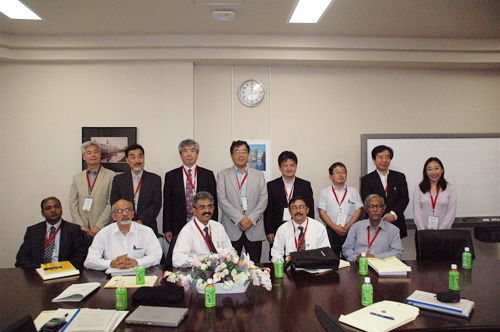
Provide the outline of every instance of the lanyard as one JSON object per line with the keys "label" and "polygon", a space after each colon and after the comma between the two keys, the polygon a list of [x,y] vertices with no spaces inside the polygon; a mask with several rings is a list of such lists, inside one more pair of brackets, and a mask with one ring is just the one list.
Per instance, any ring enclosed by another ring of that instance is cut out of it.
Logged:
{"label": "lanyard", "polygon": [[60,230],[60,226],[59,226],[52,236],[51,236],[48,240],[46,235],[45,239],[45,247],[53,240],[59,231]]}
{"label": "lanyard", "polygon": [[290,194],[288,194],[286,187],[286,185],[284,181],[284,186],[286,198],[287,198],[287,202],[289,202],[293,194],[294,190],[294,183],[292,186]]}
{"label": "lanyard", "polygon": [[241,189],[248,175],[248,172],[247,172],[244,177],[241,183],[241,185],[239,181],[238,175],[236,175],[239,189],[241,192]]}
{"label": "lanyard", "polygon": [[434,200],[433,199],[431,192],[429,191],[430,198],[431,200],[431,204],[433,209],[433,213],[434,215],[435,208],[437,201],[439,193],[439,191],[441,187],[439,185],[437,188],[437,192],[436,196]]}
{"label": "lanyard", "polygon": [[89,172],[88,170],[87,173],[87,178],[89,190],[89,194],[91,194],[94,186],[98,177],[101,167],[102,166],[100,166],[96,176],[94,180],[92,185],[90,185]]}
{"label": "lanyard", "polygon": [[371,247],[373,243],[377,237],[381,229],[380,226],[376,233],[374,237],[370,243],[370,226],[368,226],[368,252],[369,252]]}
{"label": "lanyard", "polygon": [[[193,189],[194,190],[196,190],[195,184],[196,186],[197,171],[197,167],[196,165],[195,170],[194,177],[195,181],[193,182],[191,177],[188,174],[184,166],[182,167],[187,178]],[[142,176],[141,179],[142,181]]]}
{"label": "lanyard", "polygon": [[134,202],[136,197],[136,196],[141,186],[143,177],[142,175],[141,178],[138,184],[134,194]]}
{"label": "lanyard", "polygon": [[[209,242],[208,241],[203,232],[199,226],[195,218],[194,222],[202,236],[209,249],[210,252],[212,252],[212,249]],[[211,227],[209,224],[210,232],[210,242],[212,242],[213,244],[212,237]]]}
{"label": "lanyard", "polygon": [[297,238],[295,236],[295,231],[296,233],[295,227],[292,221],[292,225],[294,230],[294,238],[297,251],[299,251],[298,250],[304,241],[308,226],[308,219],[307,217],[306,227],[304,233],[300,242],[301,243],[297,243]]}
{"label": "lanyard", "polygon": [[332,190],[333,192],[337,202],[340,208],[341,211],[342,209],[341,204],[342,204],[347,194],[347,188],[346,186],[346,190],[341,202],[339,204],[339,201],[334,189],[334,187],[332,184]]}

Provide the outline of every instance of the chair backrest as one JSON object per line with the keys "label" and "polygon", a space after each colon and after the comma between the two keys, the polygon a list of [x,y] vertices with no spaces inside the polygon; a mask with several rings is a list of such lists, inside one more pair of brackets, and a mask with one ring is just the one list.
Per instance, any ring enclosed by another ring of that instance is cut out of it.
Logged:
{"label": "chair backrest", "polygon": [[417,260],[456,260],[457,262],[461,262],[461,258],[465,247],[469,247],[473,260],[475,257],[472,239],[470,231],[465,229],[450,229],[446,230],[422,230],[417,232],[416,237],[416,244]]}
{"label": "chair backrest", "polygon": [[178,236],[177,235],[172,237],[168,250],[166,258],[166,263],[165,261],[166,266],[171,267],[173,266],[172,262],[173,254],[173,250],[175,246],[176,241]]}
{"label": "chair backrest", "polygon": [[4,323],[1,324],[0,329],[1,332],[37,332],[37,330],[35,326],[32,318],[30,315],[26,315],[19,319]]}

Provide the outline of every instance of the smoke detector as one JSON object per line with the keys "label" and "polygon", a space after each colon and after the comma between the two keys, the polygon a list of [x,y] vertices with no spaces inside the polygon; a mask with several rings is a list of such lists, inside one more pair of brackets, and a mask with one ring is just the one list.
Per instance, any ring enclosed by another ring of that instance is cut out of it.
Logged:
{"label": "smoke detector", "polygon": [[212,19],[215,21],[234,21],[236,17],[236,13],[233,11],[216,11],[212,12]]}

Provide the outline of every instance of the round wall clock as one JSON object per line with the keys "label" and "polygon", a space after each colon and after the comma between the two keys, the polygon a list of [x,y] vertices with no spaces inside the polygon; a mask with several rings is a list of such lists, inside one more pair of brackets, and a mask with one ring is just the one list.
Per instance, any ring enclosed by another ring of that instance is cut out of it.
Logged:
{"label": "round wall clock", "polygon": [[238,91],[238,95],[239,99],[245,106],[252,107],[258,106],[262,101],[265,95],[264,86],[258,81],[253,79],[249,79],[243,83],[240,87]]}

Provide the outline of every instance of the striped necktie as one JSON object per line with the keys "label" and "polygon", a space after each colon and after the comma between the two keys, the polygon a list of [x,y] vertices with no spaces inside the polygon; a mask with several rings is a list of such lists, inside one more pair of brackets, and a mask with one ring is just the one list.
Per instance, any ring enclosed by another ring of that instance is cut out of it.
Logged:
{"label": "striped necktie", "polygon": [[[43,263],[46,264],[51,262],[55,244],[55,237],[46,245],[44,253]],[[50,229],[50,232],[48,238],[50,239],[54,234],[56,229],[53,225]]]}

